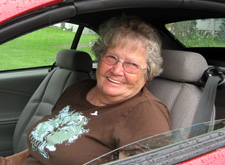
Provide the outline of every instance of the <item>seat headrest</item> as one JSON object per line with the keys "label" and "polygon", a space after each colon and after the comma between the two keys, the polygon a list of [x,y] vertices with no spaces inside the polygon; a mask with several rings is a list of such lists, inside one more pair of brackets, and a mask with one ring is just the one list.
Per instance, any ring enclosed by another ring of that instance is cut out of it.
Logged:
{"label": "seat headrest", "polygon": [[183,82],[197,82],[201,77],[204,72],[208,67],[208,65],[204,57],[201,55],[197,53],[185,51],[169,50],[163,50],[162,56],[164,61],[163,62],[163,73],[159,76],[166,79]]}
{"label": "seat headrest", "polygon": [[73,70],[90,73],[92,70],[92,60],[89,54],[85,52],[69,49],[62,49],[57,53],[56,60],[56,65],[60,67],[68,69]]}

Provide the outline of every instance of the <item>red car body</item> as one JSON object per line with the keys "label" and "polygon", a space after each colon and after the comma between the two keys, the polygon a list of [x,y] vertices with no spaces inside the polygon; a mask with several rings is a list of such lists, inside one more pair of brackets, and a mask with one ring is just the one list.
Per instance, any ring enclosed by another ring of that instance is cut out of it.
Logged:
{"label": "red car body", "polygon": [[193,159],[191,159],[179,164],[180,165],[224,165],[225,163],[225,147],[220,149],[219,149],[209,153],[205,154],[201,156],[199,156]]}
{"label": "red car body", "polygon": [[[7,0],[2,0],[4,1],[0,3],[0,25],[2,24],[6,24],[11,21],[18,18],[22,18],[23,15],[28,14],[31,12],[55,5],[61,3],[63,3],[63,0],[15,0],[11,1]],[[183,162],[179,164],[181,165],[204,165],[213,164],[220,165],[225,164],[225,147],[214,151],[205,154]]]}
{"label": "red car body", "polygon": [[14,1],[3,0],[0,5],[0,24],[4,23],[5,22],[9,21],[12,19],[27,13],[43,8],[57,4],[62,2],[62,0],[12,0]]}

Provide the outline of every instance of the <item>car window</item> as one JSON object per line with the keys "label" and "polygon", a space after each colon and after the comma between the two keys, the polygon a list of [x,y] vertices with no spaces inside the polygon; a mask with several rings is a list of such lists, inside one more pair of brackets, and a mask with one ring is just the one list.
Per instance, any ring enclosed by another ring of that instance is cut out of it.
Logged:
{"label": "car window", "polygon": [[209,19],[204,19],[185,21],[179,22],[175,22],[164,25],[167,29],[175,38],[177,40],[181,43],[186,47],[225,47],[225,18],[213,18]]}
{"label": "car window", "polygon": [[0,54],[1,58],[0,65],[0,71],[18,69],[37,67],[52,65],[55,61],[56,53],[61,49],[65,49],[70,48],[71,45],[76,32],[71,31],[71,29],[66,29],[63,22],[55,25],[44,28],[30,33],[3,44],[0,47]]}
{"label": "car window", "polygon": [[99,35],[97,33],[90,29],[86,28],[85,27],[82,33],[82,35],[79,42],[77,50],[83,51],[89,53],[89,54],[94,62],[95,58],[96,59],[91,50],[91,48],[96,40],[98,39]]}
{"label": "car window", "polygon": [[101,164],[118,160],[118,153],[121,152],[127,155],[127,157],[138,155],[147,152],[151,151],[168,146],[169,145],[176,144],[178,143],[187,141],[189,139],[195,138],[212,132],[220,129],[225,128],[225,120],[216,120],[218,121],[211,122],[207,122],[191,126],[191,127],[182,128],[174,130],[146,138],[133,143],[127,145],[112,151],[101,156],[91,161],[86,163],[87,165],[92,164]]}
{"label": "car window", "polygon": [[[0,71],[29,68],[47,66],[51,65],[55,62],[55,58],[58,51],[62,49],[70,49],[72,43],[77,30],[78,25],[62,22],[30,33],[3,44],[0,47],[0,58],[1,56],[0,65]],[[99,35],[88,29],[86,27],[82,35],[81,40],[79,44],[79,49],[87,52],[91,54],[91,50],[92,40],[96,39]],[[93,57],[94,60],[94,56]]]}

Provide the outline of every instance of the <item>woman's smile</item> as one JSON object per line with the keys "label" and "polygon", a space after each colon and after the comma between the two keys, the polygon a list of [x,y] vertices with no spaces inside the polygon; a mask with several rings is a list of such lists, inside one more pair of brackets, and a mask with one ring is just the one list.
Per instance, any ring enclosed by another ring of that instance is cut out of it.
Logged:
{"label": "woman's smile", "polygon": [[111,82],[118,84],[124,84],[124,83],[114,79],[107,76],[105,77]]}
{"label": "woman's smile", "polygon": [[146,78],[145,76],[146,70],[141,70],[136,73],[130,73],[125,70],[123,64],[124,61],[133,61],[141,66],[146,67],[146,50],[144,46],[141,42],[137,42],[134,40],[127,38],[121,38],[117,46],[108,48],[107,51],[116,56],[120,59],[120,63],[117,62],[113,65],[107,64],[113,60],[113,57],[106,60],[111,60],[106,62],[100,61],[96,74],[97,81],[97,85],[95,91],[95,95],[94,99],[103,100],[108,104],[112,103],[121,102],[132,97],[137,94],[146,83]]}

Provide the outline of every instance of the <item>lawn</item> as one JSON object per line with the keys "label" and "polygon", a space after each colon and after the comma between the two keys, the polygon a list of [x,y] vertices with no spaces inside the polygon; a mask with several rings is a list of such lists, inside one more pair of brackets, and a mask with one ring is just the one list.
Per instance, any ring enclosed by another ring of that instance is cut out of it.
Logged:
{"label": "lawn", "polygon": [[[1,56],[0,65],[0,70],[9,70],[13,69],[26,68],[42,66],[51,65],[55,62],[55,58],[58,51],[62,49],[69,49],[73,40],[75,33],[70,31],[64,30],[59,29],[54,27],[48,27],[43,29],[42,29],[23,36],[1,45],[0,46],[0,58]],[[86,51],[91,54],[89,43],[98,37],[97,35],[84,34],[81,41],[81,50]],[[91,57],[94,59],[94,56]]]}

